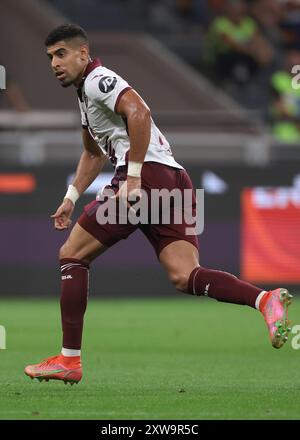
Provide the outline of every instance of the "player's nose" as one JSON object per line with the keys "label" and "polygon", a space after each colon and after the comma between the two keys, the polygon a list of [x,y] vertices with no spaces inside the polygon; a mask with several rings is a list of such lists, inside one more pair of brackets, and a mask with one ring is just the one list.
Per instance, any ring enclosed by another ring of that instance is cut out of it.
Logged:
{"label": "player's nose", "polygon": [[60,66],[58,60],[53,58],[51,62],[51,65],[53,70],[56,71],[58,70]]}

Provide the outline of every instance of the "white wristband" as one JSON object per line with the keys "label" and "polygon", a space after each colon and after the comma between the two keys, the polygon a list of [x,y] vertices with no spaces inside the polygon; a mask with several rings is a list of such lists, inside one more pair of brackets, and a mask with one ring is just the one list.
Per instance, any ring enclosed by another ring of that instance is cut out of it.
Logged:
{"label": "white wristband", "polygon": [[75,207],[75,204],[79,197],[79,194],[75,186],[71,185],[69,185],[68,189],[64,197],[65,198],[69,198],[67,199],[71,200]]}
{"label": "white wristband", "polygon": [[128,168],[127,175],[129,176],[136,177],[140,177],[141,175],[141,171],[143,164],[138,162],[129,161],[128,164]]}

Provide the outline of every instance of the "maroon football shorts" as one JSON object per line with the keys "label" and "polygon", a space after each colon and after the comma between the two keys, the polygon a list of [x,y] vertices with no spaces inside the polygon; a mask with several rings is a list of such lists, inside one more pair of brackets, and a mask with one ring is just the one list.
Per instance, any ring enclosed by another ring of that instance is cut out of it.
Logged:
{"label": "maroon football shorts", "polygon": [[[105,246],[109,247],[116,243],[121,239],[125,239],[138,228],[144,233],[152,245],[158,257],[163,248],[174,241],[183,240],[190,242],[198,249],[198,239],[196,234],[190,235],[186,235],[186,228],[190,228],[196,225],[187,224],[184,215],[182,214],[182,221],[179,225],[174,222],[174,216],[172,210],[172,202],[170,202],[170,222],[164,225],[160,220],[159,224],[144,224],[142,223],[135,225],[128,222],[125,224],[119,224],[117,219],[116,224],[107,223],[105,224],[99,224],[96,217],[96,213],[101,204],[101,210],[107,201],[99,201],[95,200],[84,207],[84,211],[78,220],[79,225],[92,235]],[[181,189],[183,198],[183,189],[190,189],[192,192],[192,204],[191,211],[194,218],[196,211],[196,199],[191,180],[189,176],[185,170],[172,167],[156,162],[144,162],[141,177],[141,188],[147,192],[148,199],[150,202],[150,189],[156,189],[160,190],[164,188],[170,191],[174,189]],[[116,193],[119,188],[119,182],[126,180],[127,172],[127,166],[121,166],[117,170],[108,188]],[[151,204],[149,204],[149,217],[151,214]]]}

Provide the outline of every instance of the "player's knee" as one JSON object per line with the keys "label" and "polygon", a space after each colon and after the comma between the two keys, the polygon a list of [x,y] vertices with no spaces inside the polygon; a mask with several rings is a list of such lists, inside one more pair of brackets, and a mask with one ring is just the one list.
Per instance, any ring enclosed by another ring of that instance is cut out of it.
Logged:
{"label": "player's knee", "polygon": [[72,246],[68,241],[66,241],[59,251],[59,260],[63,259],[67,259],[69,258],[79,260],[87,264],[91,263],[93,259],[84,253],[82,249],[77,249]]}
{"label": "player's knee", "polygon": [[189,277],[187,274],[183,273],[174,273],[170,275],[170,279],[172,283],[178,291],[180,291],[184,293],[187,293],[188,291],[188,281]]}
{"label": "player's knee", "polygon": [[78,258],[77,254],[74,251],[68,244],[67,242],[60,248],[59,253],[59,259],[73,258],[74,259]]}

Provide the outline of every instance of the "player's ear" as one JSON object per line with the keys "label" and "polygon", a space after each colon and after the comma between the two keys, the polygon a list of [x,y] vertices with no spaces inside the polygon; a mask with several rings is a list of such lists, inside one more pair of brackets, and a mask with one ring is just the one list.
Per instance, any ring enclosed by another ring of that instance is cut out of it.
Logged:
{"label": "player's ear", "polygon": [[82,45],[80,48],[81,57],[84,61],[89,55],[89,49],[87,45]]}

